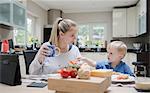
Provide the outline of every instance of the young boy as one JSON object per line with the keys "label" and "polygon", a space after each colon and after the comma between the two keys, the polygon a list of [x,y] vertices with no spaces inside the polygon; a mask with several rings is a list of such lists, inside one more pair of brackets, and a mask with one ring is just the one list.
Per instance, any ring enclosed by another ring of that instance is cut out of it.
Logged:
{"label": "young boy", "polygon": [[114,41],[110,43],[107,48],[108,56],[108,60],[106,61],[101,61],[95,62],[90,59],[83,57],[77,58],[80,60],[87,63],[91,66],[95,67],[97,69],[113,69],[113,71],[118,72],[125,74],[130,74],[128,75],[134,76],[134,75],[130,69],[130,67],[124,62],[122,60],[126,54],[127,52],[127,46],[121,41]]}

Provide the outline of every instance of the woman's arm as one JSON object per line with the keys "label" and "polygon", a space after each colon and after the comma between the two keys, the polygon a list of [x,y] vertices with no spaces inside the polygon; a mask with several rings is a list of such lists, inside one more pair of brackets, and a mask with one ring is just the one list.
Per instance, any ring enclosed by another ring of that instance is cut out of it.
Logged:
{"label": "woman's arm", "polygon": [[37,75],[42,74],[42,70],[43,72],[42,68],[43,64],[40,64],[39,60],[38,59],[39,52],[38,52],[34,59],[31,63],[29,67],[29,74],[33,75]]}
{"label": "woman's arm", "polygon": [[48,57],[48,53],[49,49],[47,45],[48,45],[48,41],[47,43],[44,43],[39,50],[31,64],[30,63],[29,72],[30,74],[34,74],[37,75],[38,74],[42,74],[43,70],[43,64],[46,57],[47,55]]}

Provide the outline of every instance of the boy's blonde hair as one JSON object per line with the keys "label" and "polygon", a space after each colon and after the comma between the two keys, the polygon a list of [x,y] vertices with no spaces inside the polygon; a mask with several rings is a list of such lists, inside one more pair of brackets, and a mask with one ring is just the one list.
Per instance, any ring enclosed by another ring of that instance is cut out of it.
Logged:
{"label": "boy's blonde hair", "polygon": [[58,40],[59,32],[62,31],[60,32],[66,33],[68,30],[69,32],[69,30],[72,26],[76,27],[77,26],[75,22],[69,19],[67,19],[57,18],[53,25],[52,32],[51,30],[51,35],[49,41],[49,43],[50,41],[53,45],[58,46]]}
{"label": "boy's blonde hair", "polygon": [[108,44],[107,48],[107,52],[110,48],[114,48],[118,50],[117,51],[123,55],[125,55],[123,57],[126,55],[127,51],[127,47],[125,43],[121,41],[115,41],[111,42],[110,44]]}

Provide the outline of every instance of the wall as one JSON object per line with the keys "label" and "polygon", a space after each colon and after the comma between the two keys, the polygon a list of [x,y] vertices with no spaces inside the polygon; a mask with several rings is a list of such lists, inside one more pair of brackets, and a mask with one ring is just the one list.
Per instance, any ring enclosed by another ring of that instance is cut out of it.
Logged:
{"label": "wall", "polygon": [[36,19],[36,30],[34,31],[35,33],[35,35],[39,40],[41,43],[43,40],[43,29],[45,24],[46,26],[47,22],[47,11],[42,8],[31,0],[27,0],[27,12],[33,16],[36,17],[37,21]]}
{"label": "wall", "polygon": [[100,22],[105,23],[107,24],[107,31],[105,35],[107,36],[105,36],[105,40],[107,40],[109,42],[112,38],[112,12],[94,12],[90,13],[64,13],[63,16],[64,18],[68,18],[73,20],[79,24],[84,23],[90,23],[99,22],[102,23]]}
{"label": "wall", "polygon": [[[127,47],[131,49],[133,48],[133,43],[136,42],[140,42],[144,44],[147,43],[150,45],[150,38],[150,33],[146,33],[146,34],[141,35],[137,37],[128,38],[130,37],[126,38],[114,38],[112,39],[117,39],[121,40],[127,44],[125,45],[129,46]],[[149,45],[149,50],[150,48],[150,47]]]}

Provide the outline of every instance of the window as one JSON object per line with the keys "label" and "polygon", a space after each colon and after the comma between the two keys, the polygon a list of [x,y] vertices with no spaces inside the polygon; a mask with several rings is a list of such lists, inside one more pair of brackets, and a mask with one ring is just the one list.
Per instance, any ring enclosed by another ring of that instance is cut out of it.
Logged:
{"label": "window", "polygon": [[97,23],[91,23],[87,24],[80,24],[79,26],[78,39],[79,47],[85,48],[86,47],[90,48],[101,47],[101,48],[105,46],[104,43],[105,43],[104,41],[105,37],[104,33],[106,32],[106,26],[105,24]]}
{"label": "window", "polygon": [[25,44],[25,35],[26,37],[25,33],[26,31],[22,29],[14,29],[14,44],[16,45],[20,45],[24,46]]}
{"label": "window", "polygon": [[34,33],[36,26],[35,27],[36,23],[35,25],[36,21],[35,23],[36,19],[36,18],[30,15],[28,15],[27,20],[27,30],[19,29],[15,29],[14,32],[14,44],[17,45],[21,45],[22,46],[27,45],[31,45],[32,43],[31,39],[34,37]]}
{"label": "window", "polygon": [[28,15],[27,22],[27,45],[31,45],[32,43],[31,39],[34,37],[34,34],[36,27],[35,25],[37,24],[35,24],[36,18],[30,15]]}

